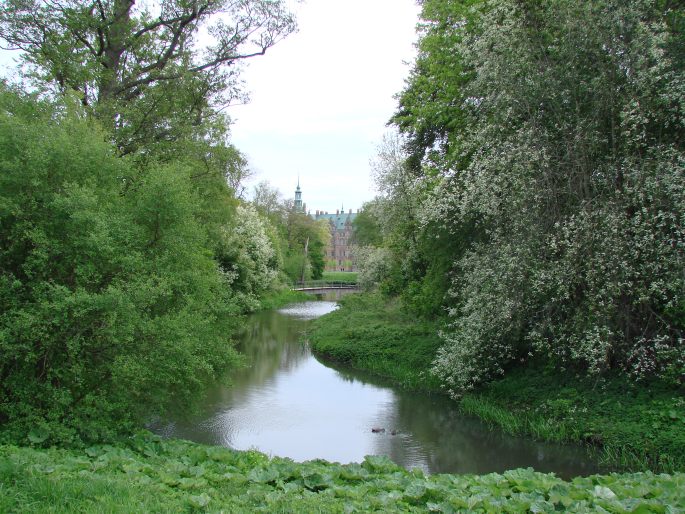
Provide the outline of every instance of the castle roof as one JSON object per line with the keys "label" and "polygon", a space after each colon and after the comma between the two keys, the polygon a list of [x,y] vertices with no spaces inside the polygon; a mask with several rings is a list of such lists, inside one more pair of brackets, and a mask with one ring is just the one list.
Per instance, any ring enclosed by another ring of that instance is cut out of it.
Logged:
{"label": "castle roof", "polygon": [[348,220],[351,223],[357,215],[357,213],[347,212],[341,212],[329,214],[321,212],[317,212],[314,216],[315,220],[326,219],[333,223],[336,230],[344,230],[345,225]]}

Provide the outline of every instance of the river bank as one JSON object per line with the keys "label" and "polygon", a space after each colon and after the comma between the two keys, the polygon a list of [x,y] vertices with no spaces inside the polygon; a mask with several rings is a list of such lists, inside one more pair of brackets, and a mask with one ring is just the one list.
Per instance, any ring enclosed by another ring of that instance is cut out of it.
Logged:
{"label": "river bank", "polygon": [[179,411],[146,426],[160,436],[228,447],[238,450],[256,449],[267,454],[290,458],[298,462],[319,459],[342,463],[361,462],[366,455],[385,455],[406,469],[419,468],[428,473],[483,474],[530,467],[542,473],[552,472],[564,479],[606,472],[583,448],[537,441],[492,430],[477,418],[464,416],[456,404],[446,396],[398,387],[374,374],[322,362],[313,355],[309,346],[301,343],[302,336],[308,333],[313,320],[336,309],[339,297],[295,303],[276,310],[257,312],[246,317],[235,347],[242,353],[246,365],[213,386],[197,402],[192,411]]}
{"label": "river bank", "polygon": [[288,289],[281,289],[279,290],[271,291],[264,295],[260,300],[259,310],[266,310],[277,309],[294,302],[298,302],[310,300],[314,297],[313,296],[302,291],[296,291]]}
{"label": "river bank", "polygon": [[[509,370],[506,376],[462,397],[459,401],[461,410],[500,427],[509,433],[529,435],[542,440],[565,442],[580,442],[598,448],[603,464],[618,470],[668,472],[685,470],[685,402],[682,391],[662,383],[634,383],[611,376],[591,380],[569,371],[562,373],[535,364]],[[440,344],[437,322],[419,321],[403,312],[399,304],[387,303],[374,295],[357,295],[344,298],[340,309],[315,321],[309,339],[314,351],[325,359],[330,359],[389,378],[403,387],[442,392],[437,379],[430,374],[431,363]]]}
{"label": "river bank", "polygon": [[443,394],[438,380],[428,372],[435,354],[441,343],[434,323],[409,318],[397,304],[385,304],[376,296],[364,294],[347,295],[340,302],[341,308],[313,322],[309,340],[315,353],[328,359],[390,379],[402,387]]}
{"label": "river bank", "polygon": [[685,474],[657,475],[650,473],[599,475],[565,481],[552,475],[521,469],[483,475],[426,475],[419,470],[407,471],[383,457],[368,457],[360,464],[340,465],[319,460],[301,463],[281,458],[270,458],[256,451],[239,451],[176,440],[166,440],[148,433],[141,433],[124,443],[89,447],[84,450],[18,448],[13,446],[0,446],[0,511],[6,512],[265,512],[453,512],[458,510],[481,511],[558,511],[663,512],[667,509],[685,509]]}
{"label": "river bank", "polygon": [[[358,463],[344,464],[318,459],[298,463],[288,458],[271,457],[252,449],[240,451],[223,447],[164,438],[144,431],[126,440],[78,448],[54,448],[0,446],[0,512],[399,512],[510,512],[541,511],[678,512],[685,509],[685,473],[656,475],[652,473],[594,474],[564,479],[549,473],[539,473],[520,465],[507,466],[505,471],[490,473],[426,473],[419,468],[408,470],[381,456],[357,458]],[[287,424],[278,420],[278,408],[290,410],[288,402],[268,402],[262,396],[257,403],[267,420],[277,420],[278,432],[282,433]],[[257,318],[291,319],[293,309],[316,310],[317,302],[306,302],[277,312],[256,314]],[[282,327],[263,326],[262,334],[267,346],[254,346],[253,350],[266,349],[269,356],[274,353],[271,334],[283,332]],[[421,418],[427,417],[416,404],[402,408]],[[301,332],[302,324],[293,319],[288,339]],[[274,360],[296,368],[293,360],[279,353]],[[388,436],[377,441],[407,442],[402,435],[396,437]],[[408,366],[398,366],[399,377],[406,376]],[[441,427],[450,434],[455,431],[442,420]],[[334,440],[320,440],[329,446],[341,443]],[[399,351],[396,337],[389,347]],[[365,391],[373,388],[368,384],[357,384]],[[360,297],[355,301],[363,308],[365,299]],[[319,438],[309,436],[308,447]],[[457,449],[456,454],[462,460],[466,455]],[[420,333],[418,328],[412,340],[418,341]],[[306,396],[302,403],[310,404],[312,397]],[[282,346],[286,352],[298,345]],[[311,320],[317,315],[312,311],[306,317]],[[327,391],[319,376],[319,388]],[[341,402],[331,401],[340,411]],[[378,334],[385,333],[382,327],[376,327]],[[368,314],[371,306],[367,305],[362,310]],[[435,394],[434,400],[447,400]],[[302,352],[292,356],[301,360]],[[352,417],[342,412],[343,418]]]}

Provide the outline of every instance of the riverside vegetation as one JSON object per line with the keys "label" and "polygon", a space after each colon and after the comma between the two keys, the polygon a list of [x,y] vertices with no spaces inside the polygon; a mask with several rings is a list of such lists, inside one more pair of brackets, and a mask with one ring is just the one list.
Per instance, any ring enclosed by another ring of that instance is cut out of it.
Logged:
{"label": "riverside vegetation", "polygon": [[[131,10],[134,2],[121,2],[97,14],[85,4],[64,2],[62,7],[5,2],[0,7],[0,37],[5,45],[22,49],[23,85],[0,85],[0,442],[76,445],[124,436],[149,419],[177,408],[191,407],[196,396],[244,361],[232,345],[243,314],[261,307],[280,305],[301,295],[282,291],[295,278],[321,275],[327,229],[260,188],[251,203],[240,199],[248,162],[228,140],[230,120],[221,113],[221,103],[242,95],[233,67],[239,60],[262,53],[295,29],[294,20],[282,1],[209,2],[203,7],[169,0],[155,19],[145,9]],[[192,42],[205,28],[217,40],[205,48]],[[234,34],[215,16],[220,12],[239,21]],[[309,254],[302,251],[309,240]]]}
{"label": "riverside vegetation", "polygon": [[[606,462],[624,469],[683,470],[685,450],[685,124],[685,11],[679,2],[606,0],[572,1],[425,0],[422,7],[417,56],[391,122],[394,129],[380,146],[373,167],[379,195],[365,206],[355,222],[360,285],[381,295],[375,299],[346,300],[342,310],[320,320],[311,340],[319,352],[359,367],[367,367],[411,386],[427,386],[432,376],[463,409],[510,430],[549,439],[581,441],[601,448]],[[407,331],[406,346],[394,328],[397,320]],[[414,360],[415,346],[434,353]],[[361,341],[367,336],[376,342],[377,349]]]}
{"label": "riverside vegetation", "polygon": [[521,469],[483,475],[425,475],[420,470],[406,471],[384,457],[369,456],[362,463],[345,465],[316,461],[298,464],[284,458],[271,458],[254,451],[241,452],[180,441],[166,441],[148,434],[139,434],[119,446],[97,445],[81,450],[54,449],[38,451],[30,448],[0,447],[0,510],[7,512],[205,512],[522,512],[677,512],[685,509],[685,474],[657,475],[646,473],[582,477],[567,482],[552,475]]}
{"label": "riverside vegetation", "polygon": [[290,293],[276,293],[286,282],[322,276],[328,229],[283,201],[269,184],[258,185],[250,202],[242,199],[248,161],[229,141],[230,121],[221,111],[233,99],[244,99],[237,62],[263,53],[296,29],[284,0],[227,2],[163,0],[156,14],[127,0],[96,3],[58,0],[49,3],[5,2],[0,5],[0,38],[4,46],[22,49],[23,86],[0,86],[0,507],[13,511],[157,510],[532,510],[682,511],[685,364],[685,104],[685,12],[681,3],[665,0],[422,0],[417,57],[391,122],[398,132],[386,139],[373,166],[380,193],[354,221],[360,285],[383,295],[346,300],[342,310],[319,322],[313,345],[337,359],[393,378],[405,386],[446,391],[467,410],[513,431],[598,445],[612,465],[645,473],[578,478],[570,482],[524,470],[481,476],[421,476],[373,456],[356,465],[290,461],[132,434],[149,419],[191,404],[209,386],[243,361],[231,340],[247,311],[284,302]]}
{"label": "riverside vegetation", "polygon": [[[685,416],[683,412],[683,399],[679,391],[663,381],[636,384],[619,375],[591,378],[571,372],[561,374],[554,370],[529,362],[526,366],[514,367],[502,378],[462,395],[458,401],[462,410],[514,434],[526,434],[543,440],[586,443],[598,449],[598,457],[604,465],[624,470],[674,472],[685,468]],[[324,358],[385,377],[402,387],[446,394],[431,368],[441,345],[438,321],[418,321],[397,301],[389,303],[379,294],[346,295],[340,302],[341,308],[314,321],[308,339],[314,351]]]}

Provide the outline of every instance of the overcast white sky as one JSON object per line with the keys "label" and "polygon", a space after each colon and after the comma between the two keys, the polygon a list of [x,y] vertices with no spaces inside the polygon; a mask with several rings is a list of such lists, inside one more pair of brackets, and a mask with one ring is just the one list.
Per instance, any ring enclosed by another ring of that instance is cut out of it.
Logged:
{"label": "overcast white sky", "polygon": [[[345,209],[356,209],[374,196],[373,182],[370,176],[369,162],[387,129],[386,124],[396,107],[395,94],[401,92],[415,54],[415,28],[420,10],[414,0],[288,0],[297,15],[299,31],[269,50],[266,55],[249,60],[243,75],[251,95],[250,104],[230,106],[227,111],[233,120],[232,141],[248,158],[254,177],[248,184],[249,191],[259,181],[266,180],[279,189],[285,198],[292,198],[299,174],[304,201],[313,213],[316,209],[332,212],[344,205]],[[8,52],[0,52],[0,75],[8,76],[14,66]]]}
{"label": "overcast white sky", "polygon": [[303,200],[312,212],[318,209],[332,212],[341,207],[356,209],[374,196],[373,182],[370,176],[369,161],[387,128],[386,123],[397,107],[393,95],[401,91],[410,68],[403,63],[413,61],[414,54],[415,28],[420,10],[414,0],[307,0],[296,7],[299,31],[280,43],[261,58],[252,59],[244,74],[252,99],[248,105],[231,107],[228,111],[235,123],[232,129],[232,142],[247,155],[255,176],[251,183],[267,180],[281,191],[285,198],[293,197],[298,175],[303,193]]}

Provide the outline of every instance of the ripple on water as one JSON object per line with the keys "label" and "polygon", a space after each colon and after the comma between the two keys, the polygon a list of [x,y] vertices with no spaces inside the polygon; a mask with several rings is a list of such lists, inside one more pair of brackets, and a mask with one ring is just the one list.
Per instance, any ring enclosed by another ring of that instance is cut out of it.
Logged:
{"label": "ripple on water", "polygon": [[278,310],[279,313],[299,319],[307,320],[317,318],[335,310],[339,307],[336,302],[328,301],[309,301],[307,302],[295,303]]}

